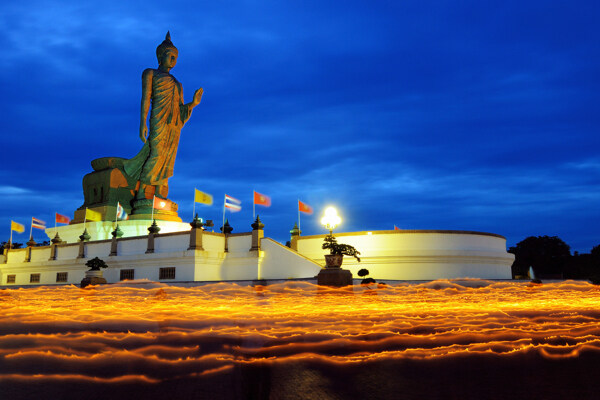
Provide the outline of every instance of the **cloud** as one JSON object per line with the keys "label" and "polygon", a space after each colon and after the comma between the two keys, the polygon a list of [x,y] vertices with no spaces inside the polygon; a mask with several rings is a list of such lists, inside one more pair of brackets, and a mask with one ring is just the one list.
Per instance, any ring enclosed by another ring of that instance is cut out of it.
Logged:
{"label": "cloud", "polygon": [[27,189],[11,186],[0,186],[0,195],[4,196],[5,195],[20,195],[29,193],[31,192]]}
{"label": "cloud", "polygon": [[[132,158],[139,150],[140,75],[144,68],[156,67],[155,49],[169,29],[181,55],[173,74],[183,84],[186,102],[197,87],[205,88],[205,97],[182,132],[170,195],[185,214],[194,185],[219,196],[225,192],[247,198],[253,189],[272,195],[274,205],[264,213],[268,233],[283,241],[298,215],[294,209],[298,196],[316,207],[337,203],[346,215],[345,229],[386,229],[395,224],[405,227],[483,229],[506,234],[513,243],[527,233],[567,232],[565,239],[585,247],[596,241],[586,217],[595,221],[600,182],[598,171],[600,77],[600,56],[595,39],[598,2],[584,1],[574,7],[538,2],[497,4],[441,2],[434,8],[422,3],[306,2],[295,4],[270,1],[260,3],[234,2],[226,7],[219,3],[182,2],[171,8],[159,2],[34,2],[3,5],[0,27],[3,49],[0,105],[5,123],[3,162],[0,174],[5,188],[20,188],[26,192],[11,194],[10,212],[0,216],[5,221],[18,209],[21,215],[73,210],[82,203],[81,177],[90,171],[90,159],[113,155]],[[231,220],[246,230],[252,212],[246,207]],[[306,217],[305,232],[321,232],[317,217]],[[201,209],[209,214],[219,214],[218,207]]]}

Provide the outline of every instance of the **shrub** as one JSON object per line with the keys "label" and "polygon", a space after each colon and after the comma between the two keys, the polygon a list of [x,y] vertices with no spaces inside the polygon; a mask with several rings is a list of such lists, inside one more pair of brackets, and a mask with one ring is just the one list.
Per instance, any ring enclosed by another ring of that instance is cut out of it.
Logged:
{"label": "shrub", "polygon": [[102,267],[103,268],[107,268],[108,267],[106,263],[102,260],[97,257],[94,258],[87,261],[85,265],[90,268],[90,271],[100,271]]}
{"label": "shrub", "polygon": [[352,256],[356,258],[359,263],[361,259],[357,256],[361,253],[356,250],[353,246],[345,244],[338,244],[337,240],[334,236],[330,234],[325,237],[324,242],[322,246],[323,249],[329,249],[331,255],[343,255]]}

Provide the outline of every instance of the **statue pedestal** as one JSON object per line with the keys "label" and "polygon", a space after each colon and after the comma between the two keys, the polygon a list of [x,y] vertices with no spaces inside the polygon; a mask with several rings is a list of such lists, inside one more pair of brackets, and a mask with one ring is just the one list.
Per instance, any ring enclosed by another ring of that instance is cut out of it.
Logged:
{"label": "statue pedestal", "polygon": [[[132,220],[160,220],[182,222],[177,213],[178,205],[166,198],[168,193],[168,185],[154,186],[146,186],[143,194],[145,198],[135,199],[136,194],[140,188],[140,182],[126,174],[123,169],[124,159],[116,157],[105,157],[91,161],[94,171],[84,176],[83,181],[84,204],[75,211],[74,217],[71,223],[75,224],[84,222],[86,208],[96,212],[100,213],[103,221],[114,221],[117,210],[117,202],[121,205]],[[159,196],[156,199],[156,207],[153,214],[153,195]]]}
{"label": "statue pedestal", "polygon": [[[86,208],[98,212],[102,215],[103,220],[114,220],[116,212],[117,203],[121,204],[127,213],[131,213],[131,201],[134,196],[137,182],[124,174],[119,168],[114,167],[114,164],[121,159],[113,158],[105,158],[92,161],[92,165],[96,170],[84,176],[83,181],[84,203],[75,213],[72,223],[79,223],[84,221]],[[99,161],[104,161],[104,163],[99,163]]]}
{"label": "statue pedestal", "polygon": [[348,270],[343,269],[338,267],[331,267],[322,269],[317,276],[317,284],[322,285],[336,287],[342,287],[352,285],[352,273]]}
{"label": "statue pedestal", "polygon": [[157,220],[182,222],[181,218],[177,215],[178,206],[177,204],[168,199],[156,198],[154,210],[153,209],[153,198],[148,199],[144,198],[145,199],[138,199],[133,201],[133,207],[131,215],[129,217],[130,220],[150,220],[154,219]]}

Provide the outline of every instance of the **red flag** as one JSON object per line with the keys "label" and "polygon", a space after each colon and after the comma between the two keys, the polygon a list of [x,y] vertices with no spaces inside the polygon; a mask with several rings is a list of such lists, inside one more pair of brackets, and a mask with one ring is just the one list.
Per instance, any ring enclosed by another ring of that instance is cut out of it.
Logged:
{"label": "red flag", "polygon": [[257,205],[261,205],[267,207],[271,206],[271,201],[270,197],[259,193],[255,191],[254,192],[254,204]]}
{"label": "red flag", "polygon": [[394,226],[394,230],[400,230],[395,224]]}
{"label": "red flag", "polygon": [[66,216],[56,213],[55,214],[55,222],[58,223],[69,224],[70,222],[70,218]]}
{"label": "red flag", "polygon": [[304,213],[311,214],[313,213],[313,211],[312,207],[307,204],[302,202],[303,201],[298,200],[298,203],[299,211]]}
{"label": "red flag", "polygon": [[153,204],[153,208],[168,211],[172,210],[171,209],[171,202],[168,200],[156,197],[154,197]]}

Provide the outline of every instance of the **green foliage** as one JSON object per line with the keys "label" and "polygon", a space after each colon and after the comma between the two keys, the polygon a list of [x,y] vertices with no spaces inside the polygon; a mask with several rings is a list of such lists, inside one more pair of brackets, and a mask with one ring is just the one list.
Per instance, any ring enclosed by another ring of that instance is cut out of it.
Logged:
{"label": "green foliage", "polygon": [[102,267],[103,268],[107,268],[108,267],[106,263],[101,259],[97,257],[94,258],[89,260],[85,265],[90,268],[90,271],[100,271]]}
{"label": "green foliage", "polygon": [[[364,285],[372,284],[376,283],[376,280],[373,278],[370,277],[362,279],[361,284]],[[357,274],[358,274],[359,277],[367,277],[365,276],[369,275],[369,271],[367,269],[363,268],[364,269],[360,269]]]}
{"label": "green foliage", "polygon": [[564,276],[569,258],[571,257],[570,248],[564,241],[556,236],[531,236],[516,244],[516,246],[510,247],[508,251],[515,254],[515,261],[512,267],[513,271],[513,275],[526,275],[530,266],[533,267],[535,275],[541,277],[545,275]]}
{"label": "green foliage", "polygon": [[356,250],[353,246],[345,244],[338,244],[336,238],[332,235],[327,235],[324,240],[322,247],[324,249],[329,249],[331,255],[343,255],[352,256],[356,258],[359,263],[361,259],[357,256],[361,253]]}
{"label": "green foliage", "polygon": [[[23,243],[14,243],[13,241],[11,249],[18,249],[22,247],[23,245]],[[0,243],[0,252],[1,254],[4,250],[7,243],[6,241]]]}
{"label": "green foliage", "polygon": [[595,260],[600,260],[600,245],[596,245],[598,246],[593,247],[590,253],[591,257]]}
{"label": "green foliage", "polygon": [[546,236],[539,236],[537,237],[529,237],[520,242],[515,246],[511,247],[508,251],[515,254],[515,261],[512,267],[513,271],[513,276],[518,275],[526,276],[530,266],[533,267],[536,277],[541,277],[550,276],[554,277],[558,276],[564,279],[584,279],[589,280],[597,284],[600,283],[600,245],[593,247],[590,253],[583,253],[575,252],[571,256],[569,246],[556,236],[552,237]]}
{"label": "green foliage", "polygon": [[[46,240],[46,241],[41,242],[35,244],[35,247],[48,246],[50,245],[50,242]],[[23,243],[12,243],[12,249],[18,249],[23,247]],[[8,242],[4,241],[0,243],[0,255],[4,250]]]}
{"label": "green foliage", "polygon": [[363,277],[369,275],[369,271],[367,269],[363,268],[359,270],[357,274],[359,277]]}
{"label": "green foliage", "polygon": [[376,283],[376,280],[374,278],[368,277],[370,278],[366,278],[361,281],[361,284],[366,284],[364,285],[372,284]]}

